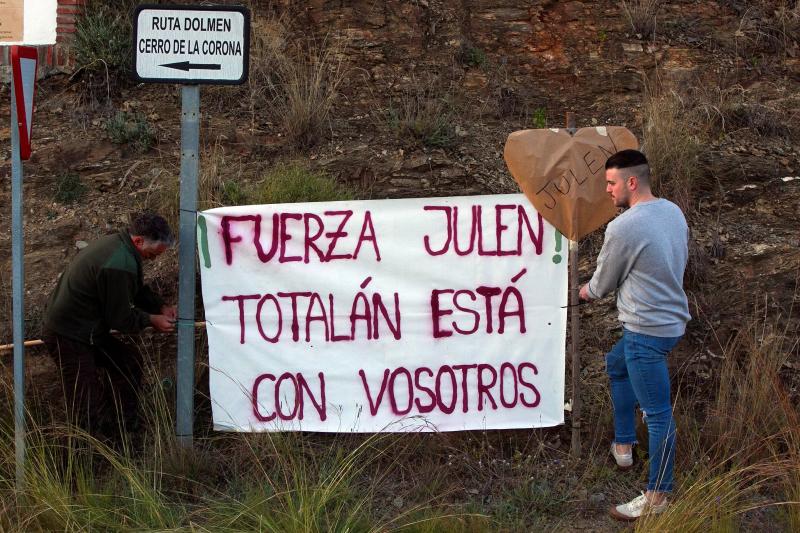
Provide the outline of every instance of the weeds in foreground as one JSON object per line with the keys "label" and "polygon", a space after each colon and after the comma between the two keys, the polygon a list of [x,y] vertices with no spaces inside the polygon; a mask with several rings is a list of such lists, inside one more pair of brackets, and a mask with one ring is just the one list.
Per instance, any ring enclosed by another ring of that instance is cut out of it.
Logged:
{"label": "weeds in foreground", "polygon": [[[464,435],[390,435],[359,436],[282,433],[196,435],[194,449],[182,449],[175,440],[171,389],[165,385],[163,370],[154,365],[146,368],[143,394],[144,432],[114,448],[76,429],[46,421],[47,415],[31,416],[26,489],[18,492],[13,485],[14,460],[11,382],[0,378],[0,530],[11,531],[110,529],[160,529],[310,531],[478,531],[568,528],[576,513],[589,511],[580,490],[607,492],[611,503],[641,481],[611,470],[603,441],[598,456],[591,447],[586,461],[566,463],[559,449],[547,450],[543,432],[490,432]],[[728,531],[751,526],[751,511],[760,510],[763,526],[794,531],[800,523],[800,423],[797,407],[774,380],[777,366],[794,349],[795,333],[760,315],[726,347],[725,358],[730,360],[709,416],[678,408],[679,417],[693,416],[693,425],[679,418],[680,453],[676,496],[667,513],[642,519],[636,526],[637,531]],[[148,362],[161,359],[157,348],[144,346]],[[472,495],[457,503],[444,506],[456,493]]]}
{"label": "weeds in foreground", "polygon": [[[134,448],[129,439],[111,446],[73,427],[30,419],[25,484],[21,491],[14,488],[13,422],[0,416],[0,530],[10,531],[154,530],[163,530],[190,527],[204,530],[317,531],[384,531],[393,528],[421,531],[441,519],[451,524],[470,520],[470,514],[438,511],[428,505],[411,505],[391,513],[376,507],[376,494],[395,467],[394,453],[402,454],[410,441],[390,434],[376,434],[366,438],[336,437],[317,443],[314,437],[301,434],[233,434],[195,438],[195,447],[189,450],[179,447],[172,430],[174,420],[167,391],[158,385],[162,377],[153,366],[146,370],[146,384],[141,401],[146,415],[144,435],[133,436],[140,443]],[[10,405],[10,384],[2,380],[0,402],[5,407]]]}
{"label": "weeds in foreground", "polygon": [[65,172],[57,176],[56,181],[56,187],[53,198],[56,202],[67,205],[77,203],[85,194],[87,189],[81,180],[80,175],[74,172]]}
{"label": "weeds in foreground", "polygon": [[737,517],[750,508],[752,499],[769,483],[771,476],[764,476],[758,466],[736,467],[729,470],[726,464],[708,468],[704,466],[699,467],[699,472],[689,475],[680,488],[680,497],[675,498],[664,513],[657,515],[648,515],[636,521],[636,531],[679,531],[683,532],[730,531],[737,529]]}

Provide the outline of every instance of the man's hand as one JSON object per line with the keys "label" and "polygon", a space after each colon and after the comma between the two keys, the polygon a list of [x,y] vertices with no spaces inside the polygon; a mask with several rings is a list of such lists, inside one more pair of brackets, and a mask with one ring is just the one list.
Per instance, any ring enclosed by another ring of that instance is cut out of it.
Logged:
{"label": "man's hand", "polygon": [[150,315],[150,321],[152,326],[156,329],[161,332],[170,332],[174,331],[174,319],[171,319],[165,315],[161,314],[157,315],[153,314],[154,315]]}
{"label": "man's hand", "polygon": [[173,321],[175,321],[177,316],[177,312],[174,306],[163,305],[160,310],[161,314]]}
{"label": "man's hand", "polygon": [[587,302],[591,300],[591,298],[588,291],[588,283],[587,283],[580,288],[579,294],[579,298],[582,300],[587,301]]}

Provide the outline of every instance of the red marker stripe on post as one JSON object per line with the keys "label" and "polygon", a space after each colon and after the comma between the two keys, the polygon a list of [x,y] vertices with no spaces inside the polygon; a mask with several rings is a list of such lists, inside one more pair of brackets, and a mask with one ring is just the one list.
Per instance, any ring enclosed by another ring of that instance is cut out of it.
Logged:
{"label": "red marker stripe on post", "polygon": [[11,46],[11,60],[14,88],[16,95],[17,117],[20,139],[20,158],[25,161],[31,157],[31,138],[33,111],[33,103],[38,61],[38,52],[35,47],[17,46]]}

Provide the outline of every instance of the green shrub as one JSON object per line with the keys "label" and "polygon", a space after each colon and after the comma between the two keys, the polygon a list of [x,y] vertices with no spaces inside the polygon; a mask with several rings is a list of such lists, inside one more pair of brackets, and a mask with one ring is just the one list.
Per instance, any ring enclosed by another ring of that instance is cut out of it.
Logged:
{"label": "green shrub", "polygon": [[130,9],[132,2],[124,0],[107,3],[96,1],[90,2],[85,11],[76,21],[76,32],[72,47],[77,69],[85,69],[95,71],[122,71],[127,69],[130,63],[131,54],[132,30]]}
{"label": "green shrub", "polygon": [[86,191],[86,187],[82,182],[79,175],[73,172],[66,172],[58,176],[56,182],[56,190],[54,196],[54,200],[62,204],[71,204],[76,202],[82,198]]}
{"label": "green shrub", "polygon": [[464,42],[460,47],[458,59],[462,64],[468,67],[475,67],[480,68],[486,65],[487,59],[485,52],[480,48],[475,46],[469,42]]}
{"label": "green shrub", "polygon": [[106,130],[111,141],[116,144],[130,144],[140,153],[146,152],[154,144],[156,137],[154,131],[143,114],[138,112],[134,113],[118,112],[106,122]]}
{"label": "green shrub", "polygon": [[252,198],[255,203],[260,204],[292,203],[326,201],[346,200],[355,198],[352,191],[336,182],[325,174],[310,170],[298,164],[288,164],[277,166],[266,174],[262,183],[256,189]]}
{"label": "green shrub", "polygon": [[547,128],[547,119],[546,110],[543,108],[538,108],[533,111],[532,121],[534,128],[539,129],[543,129]]}
{"label": "green shrub", "polygon": [[242,187],[238,181],[223,181],[220,186],[220,190],[221,202],[225,205],[242,205],[247,203],[247,192]]}

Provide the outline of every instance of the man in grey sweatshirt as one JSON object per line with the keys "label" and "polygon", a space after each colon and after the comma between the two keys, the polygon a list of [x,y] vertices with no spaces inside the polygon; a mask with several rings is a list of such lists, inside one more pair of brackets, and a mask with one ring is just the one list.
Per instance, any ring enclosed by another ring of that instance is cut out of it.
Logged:
{"label": "man in grey sweatshirt", "polygon": [[645,156],[637,150],[625,150],[611,156],[605,164],[607,189],[616,206],[627,209],[608,225],[596,269],[590,282],[580,289],[580,298],[587,301],[604,297],[617,289],[617,306],[622,327],[622,337],[606,356],[614,413],[615,439],[610,451],[621,469],[632,466],[632,446],[635,442],[635,406],[640,405],[648,426],[650,470],[647,492],[628,503],[613,507],[610,511],[615,518],[635,521],[641,514],[662,512],[667,506],[667,494],[672,491],[675,442],[675,430],[670,395],[670,385],[666,357],[683,335],[690,316],[682,282],[688,255],[688,226],[679,207],[665,199],[656,198],[651,192],[649,165]]}

